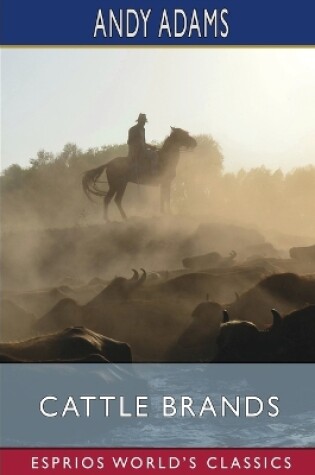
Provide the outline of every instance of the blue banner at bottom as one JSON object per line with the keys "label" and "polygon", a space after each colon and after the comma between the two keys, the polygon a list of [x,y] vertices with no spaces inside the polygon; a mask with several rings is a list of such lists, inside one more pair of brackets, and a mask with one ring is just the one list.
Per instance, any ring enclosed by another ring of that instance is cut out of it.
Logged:
{"label": "blue banner at bottom", "polygon": [[1,364],[1,447],[179,447],[315,447],[314,423],[315,419],[315,389],[314,366],[309,364],[78,364]]}

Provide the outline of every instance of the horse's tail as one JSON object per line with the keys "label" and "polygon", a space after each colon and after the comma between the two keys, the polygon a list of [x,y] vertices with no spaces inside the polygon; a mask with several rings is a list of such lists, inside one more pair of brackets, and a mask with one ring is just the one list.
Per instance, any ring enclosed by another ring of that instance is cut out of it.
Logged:
{"label": "horse's tail", "polygon": [[97,185],[98,181],[99,178],[107,166],[108,164],[107,162],[106,164],[90,170],[86,171],[83,176],[82,180],[82,184],[83,190],[87,197],[91,200],[91,194],[98,196],[103,197],[107,195],[108,191],[106,191],[99,189]]}

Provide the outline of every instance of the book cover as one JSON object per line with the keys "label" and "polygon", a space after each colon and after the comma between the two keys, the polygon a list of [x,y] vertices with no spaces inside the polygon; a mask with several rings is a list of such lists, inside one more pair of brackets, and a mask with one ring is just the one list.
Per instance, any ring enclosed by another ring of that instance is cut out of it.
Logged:
{"label": "book cover", "polygon": [[154,3],[148,0],[104,2],[71,0],[49,4],[3,0],[1,12],[1,224],[0,411],[0,470],[2,474],[180,474],[313,474],[315,463],[314,408],[315,316],[315,177],[314,154],[315,94],[314,7],[309,0],[284,2],[212,1]]}

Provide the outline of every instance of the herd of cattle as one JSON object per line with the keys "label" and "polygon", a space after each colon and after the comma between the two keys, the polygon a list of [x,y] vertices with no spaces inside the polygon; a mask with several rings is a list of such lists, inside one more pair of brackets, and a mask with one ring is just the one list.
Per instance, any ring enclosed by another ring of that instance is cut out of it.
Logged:
{"label": "herd of cattle", "polygon": [[133,361],[152,362],[315,362],[315,274],[304,274],[291,271],[299,264],[315,262],[315,245],[307,248],[294,248],[290,250],[290,259],[263,259],[238,264],[234,250],[226,258],[215,253],[183,259],[183,269],[175,271],[151,272],[133,270],[132,278],[117,277],[108,283],[96,277],[86,285],[71,285],[71,280],[53,289],[31,292],[5,292],[2,300],[1,325],[0,362],[129,362]]}

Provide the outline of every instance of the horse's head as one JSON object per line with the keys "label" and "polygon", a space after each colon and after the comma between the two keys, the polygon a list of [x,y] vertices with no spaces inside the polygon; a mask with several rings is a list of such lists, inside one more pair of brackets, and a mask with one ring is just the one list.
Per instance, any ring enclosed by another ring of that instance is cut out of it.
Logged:
{"label": "horse's head", "polygon": [[180,128],[172,127],[171,128],[171,133],[170,137],[179,147],[183,147],[187,149],[192,149],[196,147],[197,143],[195,139],[191,136],[190,136],[188,132]]}

